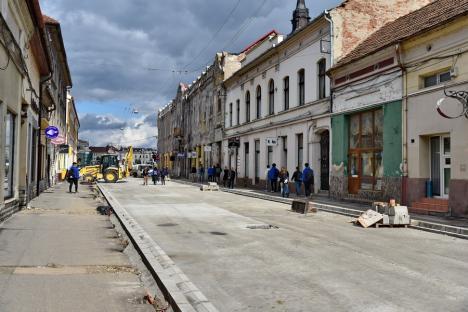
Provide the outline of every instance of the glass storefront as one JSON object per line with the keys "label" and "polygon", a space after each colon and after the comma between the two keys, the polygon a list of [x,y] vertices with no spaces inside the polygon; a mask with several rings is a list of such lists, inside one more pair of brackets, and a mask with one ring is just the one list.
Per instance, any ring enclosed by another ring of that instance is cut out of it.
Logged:
{"label": "glass storefront", "polygon": [[5,119],[5,157],[4,188],[4,195],[5,199],[13,197],[14,193],[13,192],[13,176],[15,161],[14,157],[15,139],[15,116],[11,113],[7,111]]}

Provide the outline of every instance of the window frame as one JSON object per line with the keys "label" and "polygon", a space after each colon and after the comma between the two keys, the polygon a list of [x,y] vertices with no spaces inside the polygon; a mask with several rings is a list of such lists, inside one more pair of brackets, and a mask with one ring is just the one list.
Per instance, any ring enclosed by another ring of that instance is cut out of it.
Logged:
{"label": "window frame", "polygon": [[[5,150],[2,152],[5,153],[5,162],[4,171],[2,175],[2,179],[8,178],[8,181],[4,181],[8,184],[8,194],[5,189],[4,200],[12,199],[15,195],[14,189],[15,187],[15,177],[14,173],[16,165],[15,149],[17,144],[16,139],[16,115],[8,109],[5,115],[5,124],[3,137],[5,140]],[[10,125],[9,140],[10,138],[9,151],[9,156],[8,177],[6,171],[6,155],[7,129],[6,125],[8,121]],[[5,184],[3,187],[5,188]],[[6,119],[11,118],[8,120]]]}
{"label": "window frame", "polygon": [[237,99],[236,102],[236,119],[237,123],[235,124],[240,125],[240,99]]}
{"label": "window frame", "polygon": [[269,107],[269,115],[274,115],[275,113],[275,107],[274,109],[275,103],[275,84],[273,79],[272,78],[269,82],[269,97],[268,101]]}
{"label": "window frame", "polygon": [[[349,177],[359,179],[359,190],[368,191],[375,191],[382,192],[383,188],[377,189],[377,183],[379,179],[382,183],[383,176],[381,177],[377,176],[377,164],[376,157],[377,153],[383,154],[384,150],[383,141],[381,146],[376,146],[376,120],[377,112],[381,112],[383,118],[383,108],[381,107],[375,109],[358,112],[351,115],[349,117],[359,116],[359,127],[357,143],[356,147],[349,146],[348,151],[348,162],[349,164],[353,163],[352,158],[356,156],[357,166],[354,171],[350,167],[348,174]],[[372,147],[362,147],[363,125],[363,116],[368,113],[372,113]],[[372,176],[364,175],[363,162],[363,154],[370,154],[372,155],[370,160],[372,164]],[[362,189],[363,180],[367,184],[372,183],[372,189]],[[351,122],[349,122],[348,135],[351,143]],[[383,163],[383,155],[381,160]],[[383,137],[383,131],[382,133],[382,139]]]}
{"label": "window frame", "polygon": [[[450,69],[448,69],[446,70],[440,71],[432,74],[430,75],[422,76],[422,84],[423,88],[428,88],[437,86],[444,83],[448,82],[452,80]],[[426,82],[428,78],[435,78],[436,80],[435,84],[431,85],[427,85]],[[441,80],[441,76],[448,74],[448,76],[450,79],[442,81]]]}
{"label": "window frame", "polygon": [[229,105],[229,111],[230,127],[234,126],[233,125],[233,104],[232,101]]}
{"label": "window frame", "polygon": [[246,110],[246,121],[247,123],[250,122],[251,106],[251,102],[250,91],[247,91],[245,96]]}
{"label": "window frame", "polygon": [[297,74],[298,78],[298,106],[304,106],[305,104],[305,69],[300,69]]}
{"label": "window frame", "polygon": [[261,119],[261,100],[262,94],[261,96],[262,90],[261,92],[261,87],[262,86],[258,85],[256,91],[256,119]]}
{"label": "window frame", "polygon": [[317,62],[318,76],[318,100],[326,98],[326,60],[327,59],[323,58]]}
{"label": "window frame", "polygon": [[290,80],[289,76],[287,76],[283,78],[283,99],[284,111],[289,110],[290,104]]}

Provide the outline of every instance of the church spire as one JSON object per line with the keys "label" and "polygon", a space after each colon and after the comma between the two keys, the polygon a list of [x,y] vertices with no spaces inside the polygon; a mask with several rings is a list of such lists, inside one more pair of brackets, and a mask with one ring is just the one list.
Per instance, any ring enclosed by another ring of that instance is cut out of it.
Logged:
{"label": "church spire", "polygon": [[297,3],[296,8],[293,13],[292,26],[293,26],[292,33],[296,32],[298,30],[307,25],[310,20],[309,11],[305,4],[305,0],[297,0]]}

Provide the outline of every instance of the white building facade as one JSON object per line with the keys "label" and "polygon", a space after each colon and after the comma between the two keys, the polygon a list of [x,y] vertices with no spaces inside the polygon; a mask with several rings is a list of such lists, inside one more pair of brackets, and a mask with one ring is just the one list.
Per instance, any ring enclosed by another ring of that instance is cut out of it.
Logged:
{"label": "white building facade", "polygon": [[225,82],[226,93],[225,110],[225,138],[223,142],[224,165],[236,169],[238,177],[238,184],[261,187],[266,183],[265,170],[268,165],[276,164],[278,168],[286,167],[291,176],[296,167],[303,169],[305,163],[309,163],[315,174],[315,190],[328,190],[329,172],[330,95],[329,82],[326,73],[330,63],[330,55],[325,43],[330,42],[329,22],[322,16],[295,31],[286,38],[274,31],[268,34],[255,43],[244,52],[246,56],[241,69]]}

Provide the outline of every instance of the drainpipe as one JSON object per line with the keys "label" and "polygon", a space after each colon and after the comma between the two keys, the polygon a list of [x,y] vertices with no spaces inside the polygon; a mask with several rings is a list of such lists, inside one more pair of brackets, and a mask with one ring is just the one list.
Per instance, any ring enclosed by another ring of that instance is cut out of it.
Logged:
{"label": "drainpipe", "polygon": [[407,73],[406,69],[403,64],[402,59],[401,47],[401,43],[398,43],[395,48],[396,48],[396,52],[398,64],[402,71],[402,119],[403,117],[402,128],[403,150],[402,149],[403,167],[403,173],[402,196],[402,200],[404,204],[408,205],[407,190],[408,168],[408,115],[407,92]]}
{"label": "drainpipe", "polygon": [[334,63],[334,23],[328,10],[325,10],[324,12],[324,16],[326,20],[330,23],[330,48],[331,62],[330,67],[333,67]]}

